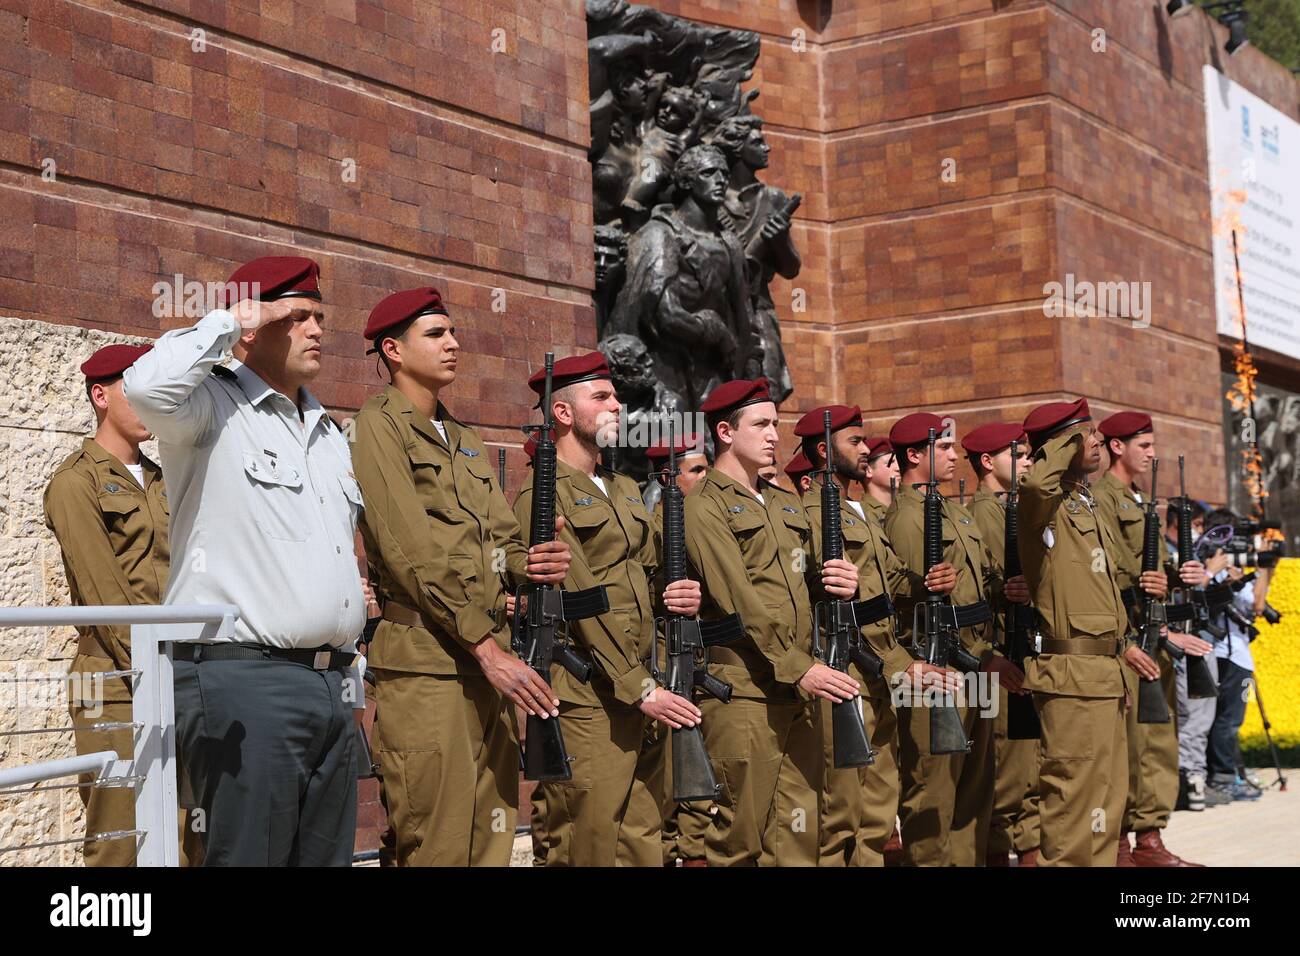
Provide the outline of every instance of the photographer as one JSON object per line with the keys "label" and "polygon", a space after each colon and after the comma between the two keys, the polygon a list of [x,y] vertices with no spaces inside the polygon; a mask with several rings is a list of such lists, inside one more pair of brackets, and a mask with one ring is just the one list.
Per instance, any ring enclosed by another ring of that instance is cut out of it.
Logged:
{"label": "photographer", "polygon": [[[1259,789],[1238,777],[1237,770],[1239,759],[1238,734],[1245,715],[1247,697],[1246,688],[1253,678],[1254,663],[1250,648],[1253,632],[1250,622],[1263,611],[1273,567],[1260,566],[1254,579],[1243,584],[1223,616],[1226,620],[1227,636],[1215,642],[1219,681],[1219,692],[1215,716],[1210,729],[1207,756],[1210,789],[1234,800],[1256,800],[1262,795]],[[1244,553],[1230,541],[1228,551],[1220,550],[1207,563],[1207,568],[1215,573],[1212,582],[1239,581],[1243,576],[1241,566],[1229,565],[1228,559]],[[1206,536],[1212,537],[1226,528],[1238,528],[1241,523],[1229,509],[1210,511],[1205,520]],[[1246,551],[1243,561],[1251,561],[1250,554]]]}
{"label": "photographer", "polygon": [[[1208,740],[1217,707],[1217,697],[1189,699],[1186,661],[1175,661],[1178,748],[1179,752],[1179,794],[1175,809],[1199,811],[1207,807],[1232,802],[1230,798],[1207,788],[1208,773],[1206,759]],[[1188,634],[1170,629],[1168,638],[1185,652],[1205,657],[1212,677],[1217,679],[1215,654],[1206,633]],[[1176,565],[1178,556],[1178,508],[1184,506],[1180,499],[1171,499],[1166,511],[1165,536],[1169,561]],[[1185,505],[1189,509],[1193,534],[1199,537],[1203,531],[1203,521],[1206,509],[1200,502],[1189,500]],[[1211,576],[1227,566],[1227,559],[1221,555],[1207,560],[1198,553],[1199,558],[1206,561],[1206,572]]]}

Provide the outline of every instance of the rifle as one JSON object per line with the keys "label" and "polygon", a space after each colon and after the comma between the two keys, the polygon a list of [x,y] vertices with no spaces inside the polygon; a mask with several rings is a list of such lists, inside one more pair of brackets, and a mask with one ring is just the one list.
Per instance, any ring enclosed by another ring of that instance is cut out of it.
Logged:
{"label": "rifle", "polygon": [[[738,613],[716,621],[702,621],[675,614],[667,614],[655,621],[656,629],[664,634],[667,662],[666,689],[691,701],[696,687],[725,704],[730,702],[733,686],[707,673],[708,648],[737,640],[745,634],[743,624]],[[673,799],[678,802],[716,799],[720,792],[699,726],[672,729],[671,736]],[[669,457],[667,471],[660,477],[663,484],[663,553],[665,586],[686,579],[684,496],[676,481],[679,473],[676,460],[674,424],[670,419],[668,426]],[[656,642],[652,643],[648,667],[657,683],[661,679]]]}
{"label": "rifle", "polygon": [[[961,646],[956,611],[948,597],[931,591],[914,609],[913,632],[913,645],[927,663],[937,667],[953,667],[967,673],[978,672],[981,662]],[[928,435],[928,447],[930,471],[929,481],[925,483],[923,540],[924,554],[924,568],[926,573],[943,560],[942,528],[943,499],[938,490],[934,461],[935,430],[931,428]],[[935,755],[970,752],[971,743],[966,737],[961,718],[951,694],[945,694],[943,703],[932,707],[930,717],[930,754]]]}
{"label": "rifle", "polygon": [[[1006,601],[1004,622],[1005,634],[1005,651],[1007,658],[1023,670],[1027,658],[1036,655],[1041,638],[1037,625],[1037,612],[1029,605]],[[1018,548],[1018,492],[1017,481],[1018,441],[1013,441],[1010,446],[1011,454],[1011,482],[1006,499],[1004,523],[1004,574],[1007,579],[1021,575],[1022,570]],[[1023,694],[1009,694],[1008,699],[1008,740],[1037,739],[1041,737],[1041,724],[1031,697]]]}
{"label": "rifle", "polygon": [[[1187,672],[1187,689],[1189,699],[1206,699],[1218,697],[1217,684],[1203,656],[1187,655],[1168,644],[1172,656],[1184,659]],[[1185,485],[1185,457],[1180,454],[1179,459],[1180,496],[1177,512],[1177,530],[1178,568],[1193,559],[1191,512],[1187,505]],[[1209,602],[1211,596],[1207,590],[1191,590],[1190,595],[1186,589],[1178,587],[1175,591],[1174,603],[1183,603],[1183,597],[1190,597],[1196,630],[1220,631],[1220,636],[1227,636],[1210,621],[1212,608]],[[1231,603],[1230,597],[1224,604]]]}
{"label": "rifle", "polygon": [[895,501],[897,488],[897,479],[891,476],[890,481],[890,491],[891,505]]}
{"label": "rifle", "polygon": [[[1153,660],[1157,660],[1158,652],[1161,646],[1168,646],[1164,634],[1167,624],[1165,603],[1144,592],[1142,596],[1141,626],[1138,630],[1137,646]],[[1157,571],[1160,566],[1160,553],[1163,547],[1159,518],[1156,511],[1158,462],[1153,459],[1151,492],[1144,516],[1144,528],[1142,572]],[[1137,722],[1142,723],[1170,723],[1171,717],[1160,679],[1140,678]]]}
{"label": "rifle", "polygon": [[[870,677],[879,677],[883,672],[885,663],[862,641],[861,628],[867,621],[860,625],[854,612],[861,606],[866,617],[866,606],[872,602],[855,602],[829,598],[816,603],[813,620],[812,649],[814,656],[831,668],[847,673],[850,660]],[[861,697],[855,695],[850,701],[837,700],[831,705],[832,717],[834,768],[866,767],[874,762],[874,754],[866,734]],[[841,524],[840,488],[836,482],[833,467],[831,412],[826,410],[823,417],[826,448],[825,465],[821,490],[821,528],[823,560],[838,560],[844,557]],[[894,613],[887,595],[882,596],[884,601],[876,620]]]}
{"label": "rifle", "polygon": [[[549,685],[553,661],[559,663],[583,684],[589,680],[592,665],[565,640],[556,636],[557,624],[596,616],[609,610],[608,596],[603,585],[580,591],[565,591],[552,585],[529,583],[520,588],[520,597],[527,596],[525,610],[516,609],[511,648]],[[553,426],[551,404],[554,355],[548,351],[545,357],[545,385],[542,404],[543,424],[523,426],[524,433],[535,432],[536,449],[534,459],[533,494],[529,547],[554,541],[555,531],[557,454],[551,431]],[[523,757],[524,778],[528,780],[568,780],[573,777],[558,718],[544,719],[530,713],[527,718]]]}
{"label": "rifle", "polygon": [[499,486],[503,496],[506,492],[506,452],[504,448],[498,448],[498,474]]}
{"label": "rifle", "polygon": [[[746,257],[752,259],[758,257],[766,240],[762,236],[762,223],[746,244],[745,253]],[[794,193],[780,208],[780,213],[787,217],[791,217],[803,201],[801,193]]]}
{"label": "rifle", "polygon": [[959,503],[963,508],[965,505],[965,488],[966,482],[964,478],[959,479]]}

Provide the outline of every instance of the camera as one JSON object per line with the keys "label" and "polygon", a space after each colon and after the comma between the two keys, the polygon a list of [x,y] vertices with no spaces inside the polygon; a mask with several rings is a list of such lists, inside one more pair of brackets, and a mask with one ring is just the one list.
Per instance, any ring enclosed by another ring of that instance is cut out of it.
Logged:
{"label": "camera", "polygon": [[1277,625],[1282,619],[1283,615],[1270,604],[1265,602],[1262,611],[1262,615],[1269,625]]}
{"label": "camera", "polygon": [[1275,521],[1260,522],[1247,519],[1239,519],[1233,524],[1231,536],[1222,546],[1231,566],[1269,568],[1274,567],[1284,554],[1284,543],[1280,523]]}

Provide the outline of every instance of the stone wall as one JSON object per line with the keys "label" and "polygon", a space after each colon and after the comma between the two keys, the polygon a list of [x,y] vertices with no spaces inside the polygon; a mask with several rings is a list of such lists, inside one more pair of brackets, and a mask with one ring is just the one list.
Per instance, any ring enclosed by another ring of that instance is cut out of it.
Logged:
{"label": "stone wall", "polygon": [[[116,342],[141,341],[121,334],[4,316],[0,321],[0,606],[66,605],[69,597],[59,547],[43,520],[42,495],[51,472],[94,431],[94,417],[77,367],[98,348]],[[76,635],[72,628],[30,629],[0,631],[0,732],[69,726],[66,687],[60,679],[75,653]],[[85,833],[80,800],[75,789],[62,789],[20,797],[0,797],[0,847],[73,838]],[[74,755],[71,732],[54,732],[38,734],[0,735],[0,767]],[[2,854],[0,865],[79,864],[80,844]]]}

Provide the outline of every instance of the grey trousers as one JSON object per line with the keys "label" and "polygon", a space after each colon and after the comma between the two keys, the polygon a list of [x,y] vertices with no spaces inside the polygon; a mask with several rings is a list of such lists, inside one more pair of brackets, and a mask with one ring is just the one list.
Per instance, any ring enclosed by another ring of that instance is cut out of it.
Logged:
{"label": "grey trousers", "polygon": [[[1179,764],[1180,771],[1185,775],[1198,775],[1204,777],[1207,772],[1207,749],[1209,733],[1215,717],[1217,698],[1193,699],[1188,698],[1186,661],[1178,661],[1175,668],[1177,701]],[[1206,656],[1211,676],[1218,680],[1217,660],[1213,654]]]}
{"label": "grey trousers", "polygon": [[265,660],[176,662],[175,674],[177,748],[194,799],[201,811],[206,866],[350,866],[354,848],[356,816],[355,730],[351,704],[345,700],[343,681],[356,672],[341,669],[320,671],[292,662]]}

